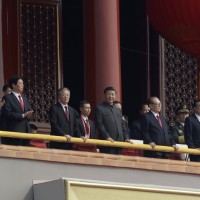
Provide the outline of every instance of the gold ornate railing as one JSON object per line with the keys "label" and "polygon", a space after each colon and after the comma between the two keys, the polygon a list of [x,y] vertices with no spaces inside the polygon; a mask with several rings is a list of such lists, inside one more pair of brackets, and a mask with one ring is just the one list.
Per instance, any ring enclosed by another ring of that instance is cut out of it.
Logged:
{"label": "gold ornate railing", "polygon": [[[161,146],[157,145],[153,150],[150,145],[146,144],[132,144],[125,142],[112,142],[104,140],[90,139],[89,138],[86,142],[86,144],[97,145],[102,146],[119,147],[126,148],[130,148],[144,150],[149,150],[166,152],[185,153],[200,155],[200,150],[196,149],[183,148],[179,148],[179,150],[175,152],[173,147],[163,146]],[[0,131],[0,137],[20,138],[27,139],[41,140],[50,141],[63,142],[67,142],[67,140],[65,137],[61,136],[55,136],[43,134],[33,134],[14,132]],[[84,139],[72,137],[70,143],[83,144],[83,140]]]}

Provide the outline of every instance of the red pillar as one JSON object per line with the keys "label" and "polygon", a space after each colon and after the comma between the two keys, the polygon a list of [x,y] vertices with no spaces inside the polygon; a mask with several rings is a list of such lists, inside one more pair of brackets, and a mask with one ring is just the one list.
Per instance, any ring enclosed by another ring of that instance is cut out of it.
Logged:
{"label": "red pillar", "polygon": [[85,98],[94,106],[99,103],[103,101],[103,91],[105,87],[110,86],[114,86],[117,91],[117,96],[118,100],[121,100],[121,77],[120,54],[120,41],[119,18],[119,0],[83,0],[84,26],[84,61],[85,73],[84,77],[85,83]]}

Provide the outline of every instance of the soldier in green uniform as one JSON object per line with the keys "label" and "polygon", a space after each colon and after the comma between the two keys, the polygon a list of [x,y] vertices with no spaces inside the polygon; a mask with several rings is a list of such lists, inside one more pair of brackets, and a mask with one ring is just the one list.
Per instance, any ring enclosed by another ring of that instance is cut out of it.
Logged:
{"label": "soldier in green uniform", "polygon": [[[189,115],[190,112],[186,105],[182,105],[184,106],[179,106],[176,111],[176,121],[174,125],[172,126],[170,126],[170,132],[173,138],[177,145],[178,144],[185,144],[184,133],[184,128],[185,120]],[[173,156],[175,156],[175,159],[188,160],[189,160],[188,154],[177,154]]]}
{"label": "soldier in green uniform", "polygon": [[190,112],[186,105],[182,105],[184,106],[179,106],[176,111],[176,121],[174,125],[170,127],[170,132],[174,140],[177,144],[185,144],[184,133],[184,125],[186,117],[188,117]]}

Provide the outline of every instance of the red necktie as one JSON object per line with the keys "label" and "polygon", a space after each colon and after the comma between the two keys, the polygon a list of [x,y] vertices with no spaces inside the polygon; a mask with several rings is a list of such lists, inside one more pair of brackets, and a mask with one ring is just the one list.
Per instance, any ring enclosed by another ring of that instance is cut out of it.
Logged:
{"label": "red necktie", "polygon": [[68,122],[69,120],[69,111],[67,106],[65,106],[65,111]]}
{"label": "red necktie", "polygon": [[18,96],[20,104],[22,108],[23,111],[24,109],[24,104],[22,100],[21,95]]}
{"label": "red necktie", "polygon": [[162,123],[160,118],[158,114],[157,116],[156,116],[160,126],[162,127]]}
{"label": "red necktie", "polygon": [[89,123],[87,119],[85,120],[86,130],[87,134],[89,134]]}

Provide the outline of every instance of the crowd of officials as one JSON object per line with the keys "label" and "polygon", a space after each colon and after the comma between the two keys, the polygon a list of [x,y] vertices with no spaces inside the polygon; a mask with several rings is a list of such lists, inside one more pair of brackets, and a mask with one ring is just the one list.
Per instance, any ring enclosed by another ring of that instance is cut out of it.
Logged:
{"label": "crowd of officials", "polygon": [[[119,141],[123,142],[134,143],[132,139],[143,140],[144,144],[149,144],[154,149],[157,145],[168,146],[172,146],[175,152],[179,148],[177,144],[187,144],[189,148],[200,149],[200,101],[195,101],[193,105],[193,115],[185,104],[177,108],[176,113],[176,120],[173,126],[169,126],[164,117],[160,114],[162,106],[158,97],[150,97],[147,103],[141,105],[139,118],[129,123],[126,116],[122,115],[122,106],[120,102],[116,100],[116,91],[114,87],[106,87],[104,91],[104,98],[101,104],[97,105],[94,111],[94,121],[89,118],[91,111],[91,106],[89,102],[85,100],[80,102],[80,109],[79,113],[69,105],[70,95],[70,90],[67,88],[60,88],[58,91],[58,99],[57,103],[51,106],[49,110],[49,119],[51,127],[51,135],[62,136],[66,137],[68,143],[54,142],[49,142],[48,147],[53,148],[71,150],[73,149],[83,151],[97,151],[97,147],[83,143],[78,145],[70,143],[71,137],[81,137],[85,143],[87,139],[97,139],[106,140],[112,142]],[[0,129],[6,131],[28,133],[33,133],[37,131],[37,127],[29,122],[34,111],[30,107],[28,100],[23,94],[24,85],[22,78],[15,76],[10,79],[8,84],[3,87],[4,95],[0,103],[1,110]],[[27,140],[23,139],[2,137],[0,141],[4,144],[12,145],[35,146],[45,148],[47,147],[44,141]],[[172,158],[171,153],[154,151],[143,151],[144,156],[156,158]],[[116,154],[122,154],[122,149],[118,147],[99,146],[98,148],[101,153]],[[200,155],[186,155],[180,159],[195,161],[200,161]]]}

